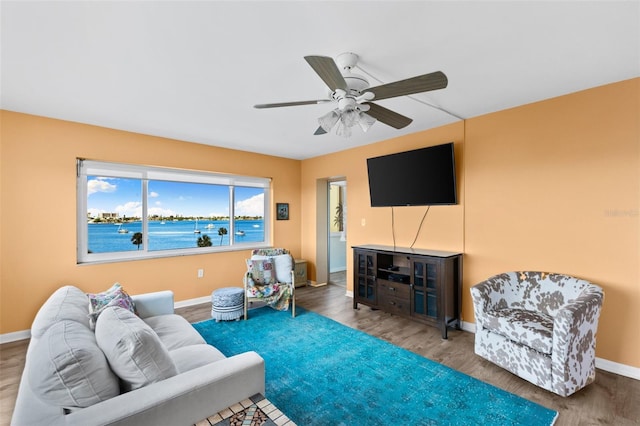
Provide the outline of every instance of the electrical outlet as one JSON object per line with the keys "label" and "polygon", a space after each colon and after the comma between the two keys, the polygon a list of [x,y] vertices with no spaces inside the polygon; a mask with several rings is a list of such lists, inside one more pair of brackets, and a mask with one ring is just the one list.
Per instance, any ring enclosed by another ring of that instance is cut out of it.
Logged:
{"label": "electrical outlet", "polygon": [[198,269],[197,273],[197,277],[199,278],[203,278],[204,274],[204,269]]}
{"label": "electrical outlet", "polygon": [[362,227],[366,226],[366,220],[367,219],[363,218],[361,220],[361,226],[364,226]]}

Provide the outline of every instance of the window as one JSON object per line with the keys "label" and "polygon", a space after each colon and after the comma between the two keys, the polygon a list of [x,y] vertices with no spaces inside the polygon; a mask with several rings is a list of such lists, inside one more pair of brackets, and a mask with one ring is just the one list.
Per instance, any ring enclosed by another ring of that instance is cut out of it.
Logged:
{"label": "window", "polygon": [[266,178],[240,176],[194,171],[120,164],[79,159],[77,183],[78,203],[78,263],[87,263],[194,254],[269,246],[270,239],[269,200],[270,180]]}

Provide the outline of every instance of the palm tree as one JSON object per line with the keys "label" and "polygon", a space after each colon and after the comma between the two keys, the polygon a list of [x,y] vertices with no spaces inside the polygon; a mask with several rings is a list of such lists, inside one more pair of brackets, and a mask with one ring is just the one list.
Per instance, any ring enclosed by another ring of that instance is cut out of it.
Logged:
{"label": "palm tree", "polygon": [[137,232],[133,234],[131,238],[131,241],[135,246],[136,244],[139,251],[140,246],[143,242],[143,235],[141,232]]}
{"label": "palm tree", "polygon": [[218,235],[221,236],[221,240],[220,245],[222,245],[222,242],[225,234],[226,235],[228,233],[227,229],[223,227],[222,227],[218,229]]}
{"label": "palm tree", "polygon": [[334,220],[334,224],[338,229],[338,231],[343,231],[344,219],[344,215],[343,204],[341,203],[337,203],[335,211],[336,209]]}
{"label": "palm tree", "polygon": [[197,242],[197,246],[200,247],[208,247],[212,246],[212,242],[209,236],[205,234],[204,234],[198,238]]}

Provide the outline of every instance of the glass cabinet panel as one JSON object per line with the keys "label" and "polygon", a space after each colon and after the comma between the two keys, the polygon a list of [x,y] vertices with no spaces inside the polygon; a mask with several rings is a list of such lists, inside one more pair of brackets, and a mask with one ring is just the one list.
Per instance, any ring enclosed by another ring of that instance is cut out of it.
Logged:
{"label": "glass cabinet panel", "polygon": [[411,262],[413,293],[413,302],[412,315],[419,316],[424,318],[437,319],[438,315],[438,305],[437,301],[438,287],[438,263],[413,258]]}
{"label": "glass cabinet panel", "polygon": [[376,302],[376,293],[375,289],[376,283],[376,261],[375,254],[370,252],[356,252],[357,277],[356,286],[357,286],[355,294],[359,299],[374,303]]}

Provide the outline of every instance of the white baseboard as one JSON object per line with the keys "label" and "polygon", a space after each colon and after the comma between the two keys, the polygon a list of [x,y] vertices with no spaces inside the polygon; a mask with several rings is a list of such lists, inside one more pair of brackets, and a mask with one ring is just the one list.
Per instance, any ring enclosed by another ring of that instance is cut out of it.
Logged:
{"label": "white baseboard", "polygon": [[0,344],[8,343],[16,341],[28,339],[31,337],[30,330],[24,330],[20,331],[3,334],[0,334]]}
{"label": "white baseboard", "polygon": [[345,296],[352,298],[354,297],[353,292],[354,291],[349,291],[347,290],[345,294]]}
{"label": "white baseboard", "polygon": [[211,303],[211,296],[209,295],[210,296],[205,296],[197,298],[180,301],[174,303],[174,308],[180,308],[192,306],[205,303]]}
{"label": "white baseboard", "polygon": [[[612,373],[623,376],[635,379],[640,381],[640,368],[635,367],[622,364],[596,357],[596,368]],[[476,328],[475,323],[469,323],[462,320],[461,325],[462,330],[475,334]]]}
{"label": "white baseboard", "polygon": [[612,373],[623,376],[635,379],[640,381],[640,368],[618,363],[604,359],[596,357],[596,368]]}

